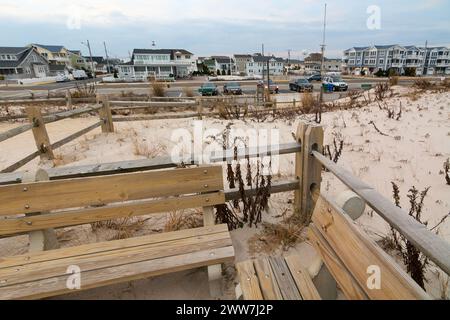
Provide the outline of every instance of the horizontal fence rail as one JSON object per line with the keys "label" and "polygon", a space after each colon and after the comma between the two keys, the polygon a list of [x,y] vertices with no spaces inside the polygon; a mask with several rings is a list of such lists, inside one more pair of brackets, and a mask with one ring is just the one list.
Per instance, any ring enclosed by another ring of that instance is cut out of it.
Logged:
{"label": "horizontal fence rail", "polygon": [[320,153],[316,151],[312,151],[312,155],[341,181],[358,195],[387,222],[404,236],[415,246],[444,271],[450,275],[450,244],[438,236],[431,232],[423,225],[410,216],[405,211],[393,204],[393,202],[384,197],[373,188],[356,177],[353,174],[332,162]]}
{"label": "horizontal fence rail", "polygon": [[[189,159],[182,163],[176,163],[169,157],[159,157],[152,159],[133,160],[81,166],[54,168],[46,169],[50,181],[63,179],[88,177],[112,174],[162,169],[173,168],[183,165],[199,165],[199,160],[193,160],[199,157],[194,155],[192,159]],[[301,147],[300,143],[295,142],[278,145],[273,145],[257,148],[240,148],[236,151],[238,155],[237,159],[253,158],[272,155],[282,155],[300,152]],[[16,172],[12,173],[0,174],[0,185],[12,184],[17,183],[21,183],[24,173],[22,172]],[[215,163],[220,162],[230,161],[234,159],[234,150],[229,149],[222,152],[209,154],[210,161]],[[100,122],[91,126],[91,130],[99,126]]]}

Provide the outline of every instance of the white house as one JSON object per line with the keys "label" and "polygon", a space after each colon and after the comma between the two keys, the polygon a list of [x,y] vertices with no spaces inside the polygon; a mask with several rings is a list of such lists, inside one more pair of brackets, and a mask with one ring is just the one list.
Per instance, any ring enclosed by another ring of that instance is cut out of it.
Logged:
{"label": "white house", "polygon": [[267,69],[269,66],[269,75],[283,75],[284,71],[284,58],[278,58],[274,56],[263,56],[259,54],[255,54],[257,55],[252,56],[251,61],[246,63],[246,68],[248,76],[259,75],[267,75]]}
{"label": "white house", "polygon": [[175,78],[188,76],[198,69],[193,53],[183,49],[134,49],[131,60],[130,62],[118,65],[119,78],[123,79],[144,80],[152,76],[156,78],[167,78],[171,77]]}

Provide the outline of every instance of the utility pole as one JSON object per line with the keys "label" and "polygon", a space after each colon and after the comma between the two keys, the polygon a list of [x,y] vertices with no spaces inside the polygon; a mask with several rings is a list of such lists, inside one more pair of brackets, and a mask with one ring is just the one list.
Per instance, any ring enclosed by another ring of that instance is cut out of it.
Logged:
{"label": "utility pole", "polygon": [[88,39],[86,44],[82,42],[83,45],[87,46],[89,51],[90,57],[91,66],[93,77],[94,78],[96,78],[95,73],[94,65],[93,60],[90,44]]}
{"label": "utility pole", "polygon": [[[322,57],[321,64],[321,70],[320,75],[321,73],[321,77],[323,80],[324,72],[324,62],[325,56],[324,58],[325,52],[325,47],[326,25],[326,17],[327,9],[327,5],[325,2],[324,12],[324,16],[323,35],[323,39],[321,47],[321,53]],[[320,95],[320,102],[323,102],[323,93],[324,89],[322,84],[321,86]]]}
{"label": "utility pole", "polygon": [[288,75],[291,67],[291,49],[288,49]]}
{"label": "utility pole", "polygon": [[262,45],[262,56],[264,56],[264,42]]}
{"label": "utility pole", "polygon": [[110,67],[108,54],[105,40],[103,43],[104,45],[105,52],[107,64],[107,73],[111,72],[110,71]]}
{"label": "utility pole", "polygon": [[422,75],[426,75],[425,69],[426,65],[427,55],[427,51],[428,41],[425,42],[424,56],[423,60]]}

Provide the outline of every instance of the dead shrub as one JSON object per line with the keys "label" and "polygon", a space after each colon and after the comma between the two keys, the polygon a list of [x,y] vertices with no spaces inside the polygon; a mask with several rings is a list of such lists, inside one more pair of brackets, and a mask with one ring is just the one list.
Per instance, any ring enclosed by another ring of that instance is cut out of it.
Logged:
{"label": "dead shrub", "polygon": [[302,111],[305,113],[310,113],[313,108],[317,103],[317,100],[313,94],[309,92],[304,92],[301,99],[302,107]]}
{"label": "dead shrub", "polygon": [[151,95],[154,97],[165,97],[166,92],[166,88],[164,84],[160,82],[154,81],[152,81],[151,84]]}
{"label": "dead shrub", "polygon": [[91,223],[91,227],[93,232],[95,232],[100,229],[106,229],[115,230],[116,234],[111,237],[110,240],[116,240],[130,238],[135,234],[142,229],[145,223],[145,222],[150,219],[134,218],[124,217],[126,218],[119,218],[121,219],[103,221]]}
{"label": "dead shrub", "polygon": [[228,101],[217,101],[214,106],[214,109],[218,111],[219,115],[220,118],[228,120],[235,119],[243,119],[248,116],[248,109],[249,109],[247,104],[240,104],[232,103]]}
{"label": "dead shrub", "polygon": [[[227,223],[230,229],[241,227],[246,224],[250,227],[258,225],[262,220],[262,212],[267,208],[270,195],[271,184],[272,178],[271,174],[264,175],[265,166],[260,159],[256,159],[256,173],[252,167],[249,156],[245,158],[246,170],[244,178],[241,167],[241,161],[238,161],[237,146],[234,146],[234,153],[235,167],[228,166],[227,171],[227,179],[230,186],[237,186],[239,197],[238,203],[235,200],[227,210],[222,206],[216,206],[216,223]],[[271,166],[271,160],[268,165],[269,170]]]}
{"label": "dead shrub", "polygon": [[334,135],[333,142],[333,151],[331,151],[330,145],[325,145],[323,149],[323,154],[329,158],[329,159],[335,163],[337,163],[342,154],[343,149],[344,145],[344,140],[341,133],[338,133],[334,132],[333,135]]}
{"label": "dead shrub", "polygon": [[76,83],[76,86],[75,91],[70,93],[71,97],[74,98],[87,98],[96,97],[97,89],[95,84],[93,82],[92,84],[84,83],[80,85],[79,83]]}
{"label": "dead shrub", "polygon": [[[389,235],[384,238],[381,242],[385,249],[393,250],[397,250],[400,254],[407,269],[407,271],[420,287],[425,290],[425,284],[426,280],[425,275],[429,262],[428,258],[421,252],[403,235],[397,231],[391,226],[391,231]],[[417,221],[427,227],[429,223],[422,220],[422,215],[425,197],[426,197],[430,188],[429,187],[420,192],[414,186],[409,189],[407,196],[410,204],[409,215]],[[393,199],[397,207],[401,208],[400,203],[400,191],[397,185],[391,181],[393,189]],[[439,231],[439,226],[444,223],[446,219],[450,216],[450,212],[440,220],[441,221],[429,230],[437,232]]]}
{"label": "dead shrub", "polygon": [[388,91],[389,93],[390,88],[390,84],[385,82],[381,83],[378,83],[375,87],[375,99],[376,101],[380,101],[384,100],[387,96]]}
{"label": "dead shrub", "polygon": [[149,159],[154,158],[158,156],[166,151],[166,146],[159,143],[153,145],[148,143],[144,140],[138,140],[136,137],[133,141],[134,155],[144,156]]}
{"label": "dead shrub", "polygon": [[279,223],[268,223],[266,222],[262,223],[263,230],[249,240],[249,248],[251,252],[256,253],[263,252],[269,254],[280,248],[284,251],[286,251],[295,246],[298,242],[302,240],[302,233],[304,225],[294,216],[284,219]]}
{"label": "dead shrub", "polygon": [[389,78],[389,85],[392,86],[398,85],[399,77],[397,76],[393,76]]}
{"label": "dead shrub", "polygon": [[426,79],[417,79],[416,81],[415,79],[413,86],[421,90],[429,90],[434,88],[434,84],[430,81]]}
{"label": "dead shrub", "polygon": [[169,213],[164,227],[165,232],[177,231],[185,229],[190,229],[199,227],[203,226],[203,217],[202,212],[198,211],[191,212],[179,211],[174,211]]}
{"label": "dead shrub", "polygon": [[448,158],[444,163],[443,165],[445,178],[447,186],[448,185],[450,185],[450,158]]}

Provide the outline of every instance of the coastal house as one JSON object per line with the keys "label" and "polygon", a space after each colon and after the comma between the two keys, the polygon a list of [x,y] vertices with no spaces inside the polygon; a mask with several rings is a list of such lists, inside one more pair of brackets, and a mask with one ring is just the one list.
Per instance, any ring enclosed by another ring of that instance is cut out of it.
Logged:
{"label": "coastal house", "polygon": [[50,72],[48,61],[41,56],[33,47],[0,47],[0,75],[2,75],[8,79],[41,78],[48,76]]}

